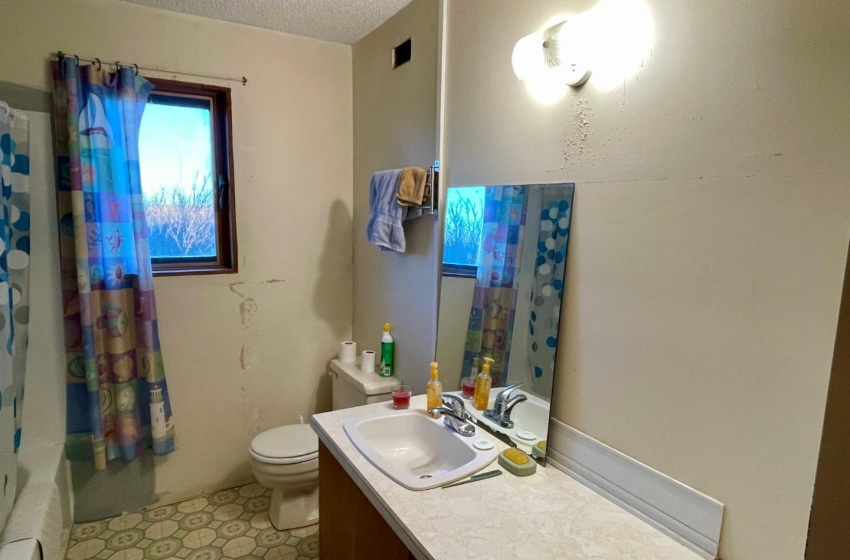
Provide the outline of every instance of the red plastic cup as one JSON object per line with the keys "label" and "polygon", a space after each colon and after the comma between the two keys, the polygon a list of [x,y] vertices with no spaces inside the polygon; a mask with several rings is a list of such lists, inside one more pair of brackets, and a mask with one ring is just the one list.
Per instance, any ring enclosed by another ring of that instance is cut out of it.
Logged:
{"label": "red plastic cup", "polygon": [[467,377],[462,380],[462,393],[464,397],[468,399],[472,399],[474,395],[476,382],[475,378],[471,377]]}
{"label": "red plastic cup", "polygon": [[412,390],[410,386],[404,385],[397,385],[392,388],[393,406],[394,409],[409,409],[410,399],[412,395]]}

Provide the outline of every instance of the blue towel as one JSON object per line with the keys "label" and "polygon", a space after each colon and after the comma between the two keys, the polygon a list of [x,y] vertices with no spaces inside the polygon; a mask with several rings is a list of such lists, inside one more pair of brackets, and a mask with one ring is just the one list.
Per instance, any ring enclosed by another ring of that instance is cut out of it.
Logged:
{"label": "blue towel", "polygon": [[372,177],[370,183],[370,215],[366,228],[366,239],[384,251],[406,252],[406,243],[402,222],[407,219],[412,219],[422,215],[422,209],[403,206],[398,204],[396,195],[398,191],[401,169],[376,172]]}

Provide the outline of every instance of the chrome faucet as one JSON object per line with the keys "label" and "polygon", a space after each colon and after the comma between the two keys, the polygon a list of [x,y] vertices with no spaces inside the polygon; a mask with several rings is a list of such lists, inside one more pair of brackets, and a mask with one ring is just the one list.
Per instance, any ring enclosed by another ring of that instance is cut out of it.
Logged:
{"label": "chrome faucet", "polygon": [[457,414],[466,420],[472,419],[465,409],[465,401],[461,398],[454,395],[446,394],[442,395],[443,405],[449,407]]}
{"label": "chrome faucet", "polygon": [[522,386],[522,383],[518,383],[506,387],[499,392],[495,399],[493,409],[484,412],[485,417],[502,427],[508,429],[513,429],[514,423],[510,417],[513,408],[518,404],[527,400],[527,396],[523,394],[511,395],[515,390]]}
{"label": "chrome faucet", "polygon": [[445,425],[465,437],[472,437],[475,433],[475,426],[469,421],[470,417],[465,410],[465,405],[462,399],[453,395],[443,395],[443,406],[430,409],[429,413],[440,412],[443,416]]}

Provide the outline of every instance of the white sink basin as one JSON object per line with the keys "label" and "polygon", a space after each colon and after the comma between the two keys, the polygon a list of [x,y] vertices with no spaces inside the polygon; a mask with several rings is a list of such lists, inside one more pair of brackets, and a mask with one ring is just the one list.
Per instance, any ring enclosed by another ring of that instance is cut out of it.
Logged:
{"label": "white sink basin", "polygon": [[394,412],[384,416],[357,417],[346,420],[343,425],[345,432],[358,450],[378,469],[404,487],[411,490],[426,490],[456,481],[475,473],[495,460],[499,451],[498,447],[485,451],[476,450],[471,443],[481,438],[493,441],[489,435],[480,430],[472,437],[463,437],[444,425],[442,419],[434,420],[421,411]]}

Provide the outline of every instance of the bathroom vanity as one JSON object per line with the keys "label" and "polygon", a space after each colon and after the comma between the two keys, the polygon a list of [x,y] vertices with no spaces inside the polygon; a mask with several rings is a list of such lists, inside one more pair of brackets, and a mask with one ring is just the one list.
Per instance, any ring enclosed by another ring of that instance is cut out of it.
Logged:
{"label": "bathroom vanity", "polygon": [[347,559],[367,558],[381,560],[407,560],[416,558],[353,480],[324,443],[319,442],[320,474],[320,549],[325,557]]}
{"label": "bathroom vanity", "polygon": [[[324,557],[340,560],[366,558],[382,560],[479,558],[510,559],[524,558],[561,560],[629,558],[635,560],[699,560],[700,556],[553,467],[539,468],[533,476],[520,478],[506,472],[501,476],[451,488],[420,491],[407,490],[382,473],[365,458],[352,443],[342,427],[346,419],[357,417],[397,414],[388,402],[317,414],[310,422],[320,438],[320,547]],[[425,411],[425,396],[416,396],[411,401],[411,410]],[[483,470],[501,469],[496,461]]]}

